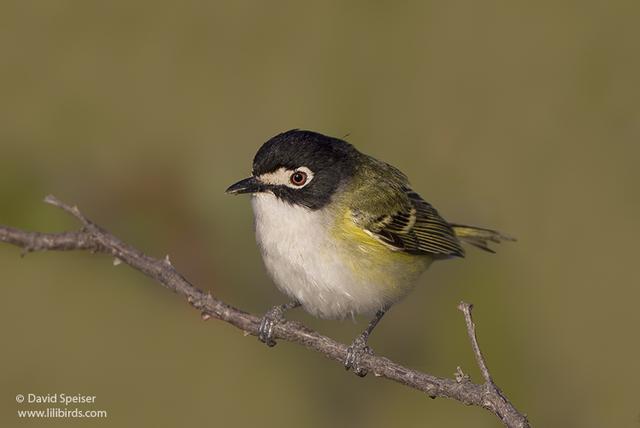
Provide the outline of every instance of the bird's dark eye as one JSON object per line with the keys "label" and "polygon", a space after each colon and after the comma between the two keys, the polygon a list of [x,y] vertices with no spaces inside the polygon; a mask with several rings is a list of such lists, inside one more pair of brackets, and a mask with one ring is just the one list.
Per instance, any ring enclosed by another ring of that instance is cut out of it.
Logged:
{"label": "bird's dark eye", "polygon": [[290,181],[293,185],[297,186],[301,186],[305,184],[307,180],[307,175],[305,172],[301,171],[295,171],[290,177]]}

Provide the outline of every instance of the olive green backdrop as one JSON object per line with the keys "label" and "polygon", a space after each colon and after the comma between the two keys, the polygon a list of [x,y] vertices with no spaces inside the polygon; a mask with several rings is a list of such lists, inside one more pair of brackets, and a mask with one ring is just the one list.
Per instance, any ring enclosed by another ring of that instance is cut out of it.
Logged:
{"label": "olive green backdrop", "polygon": [[[415,188],[449,220],[498,228],[520,238],[492,255],[470,249],[467,258],[435,264],[408,299],[394,307],[371,339],[377,352],[429,373],[450,377],[458,365],[480,380],[456,304],[462,299],[475,303],[479,337],[495,379],[536,427],[640,427],[638,309],[640,279],[637,271],[640,161],[639,2],[570,2],[200,2],[3,1],[0,10],[0,223],[34,230],[57,231],[78,227],[68,216],[40,202],[48,192],[81,207],[85,213],[118,236],[154,256],[169,254],[176,267],[197,285],[242,308],[259,314],[283,299],[267,278],[254,243],[249,199],[224,195],[225,187],[248,173],[254,151],[273,134],[296,127],[345,137],[358,148],[404,169]],[[431,400],[416,391],[370,376],[361,380],[325,358],[284,342],[271,350],[221,322],[204,322],[184,301],[126,266],[113,267],[110,257],[85,253],[33,253],[21,259],[17,248],[0,244],[0,425],[4,427],[53,425],[134,427],[219,426],[302,427],[497,427],[501,424],[488,412],[447,400]],[[64,392],[97,395],[95,408],[109,411],[106,420],[18,420],[16,403],[15,394]],[[365,323],[314,320],[300,311],[289,315],[341,341],[349,342]]]}

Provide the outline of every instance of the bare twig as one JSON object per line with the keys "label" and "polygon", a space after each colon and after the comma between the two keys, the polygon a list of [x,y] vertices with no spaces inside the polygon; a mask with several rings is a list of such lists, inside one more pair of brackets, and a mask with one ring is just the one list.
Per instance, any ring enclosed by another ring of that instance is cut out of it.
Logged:
{"label": "bare twig", "polygon": [[[472,313],[473,305],[462,301],[458,304],[458,309],[463,312],[468,334],[476,361],[479,367],[485,382],[484,386],[487,390],[489,394],[493,394],[504,398],[500,404],[506,404],[512,407],[508,400],[494,382],[487,366],[486,361],[480,349],[478,342],[475,328],[475,324],[472,317]],[[499,416],[504,415],[509,409],[504,409],[496,413]],[[523,414],[524,422],[526,422],[526,416]],[[509,425],[503,420],[508,427]]]}
{"label": "bare twig", "polygon": [[[71,207],[52,196],[47,196],[44,201],[57,207],[78,219],[84,225],[80,231],[57,233],[30,232],[0,225],[0,242],[6,242],[22,248],[24,252],[54,250],[84,250],[105,253],[154,279],[166,287],[186,298],[191,305],[201,312],[202,319],[216,318],[239,328],[248,334],[257,336],[260,323],[260,318],[229,305],[192,285],[175,269],[167,257],[161,260],[148,256],[114,236],[85,217],[76,206]],[[485,384],[473,384],[458,366],[454,379],[438,377],[405,367],[384,357],[366,354],[362,357],[361,366],[377,376],[386,378],[423,392],[433,398],[440,397],[453,399],[467,405],[479,406],[493,412],[507,427],[522,428],[530,426],[525,415],[519,412],[501,392],[493,382],[479,348],[471,315],[471,305],[462,302],[458,307],[463,311],[474,353],[485,380]],[[275,326],[273,337],[302,345],[342,364],[347,355],[347,346],[312,330],[297,322],[285,321]]]}
{"label": "bare twig", "polygon": [[467,328],[468,335],[470,340],[476,361],[487,384],[491,385],[495,387],[495,385],[492,379],[484,358],[479,347],[475,330],[475,324],[472,318],[472,313],[473,305],[465,302],[459,302],[458,309],[463,312]]}

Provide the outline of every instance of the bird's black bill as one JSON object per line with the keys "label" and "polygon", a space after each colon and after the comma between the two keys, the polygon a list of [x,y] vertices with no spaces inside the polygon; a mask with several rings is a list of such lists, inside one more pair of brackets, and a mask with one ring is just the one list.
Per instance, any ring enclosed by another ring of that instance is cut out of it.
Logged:
{"label": "bird's black bill", "polygon": [[238,182],[232,185],[226,189],[226,193],[231,194],[235,194],[256,193],[260,192],[264,190],[264,184],[259,181],[254,177],[249,177]]}

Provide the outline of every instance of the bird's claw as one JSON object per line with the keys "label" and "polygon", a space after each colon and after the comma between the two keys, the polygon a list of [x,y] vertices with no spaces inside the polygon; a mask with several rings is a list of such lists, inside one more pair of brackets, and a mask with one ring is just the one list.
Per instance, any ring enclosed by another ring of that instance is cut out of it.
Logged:
{"label": "bird's claw", "polygon": [[367,344],[366,338],[361,335],[356,338],[347,350],[347,355],[344,364],[346,370],[352,369],[355,374],[361,377],[367,376],[368,370],[361,366],[361,358],[365,355],[373,355],[373,351]]}
{"label": "bird's claw", "polygon": [[275,326],[281,322],[284,318],[284,311],[281,306],[277,306],[270,309],[263,317],[260,324],[258,332],[258,339],[262,342],[266,344],[267,346],[272,347],[276,345],[276,343],[273,339],[273,335]]}

